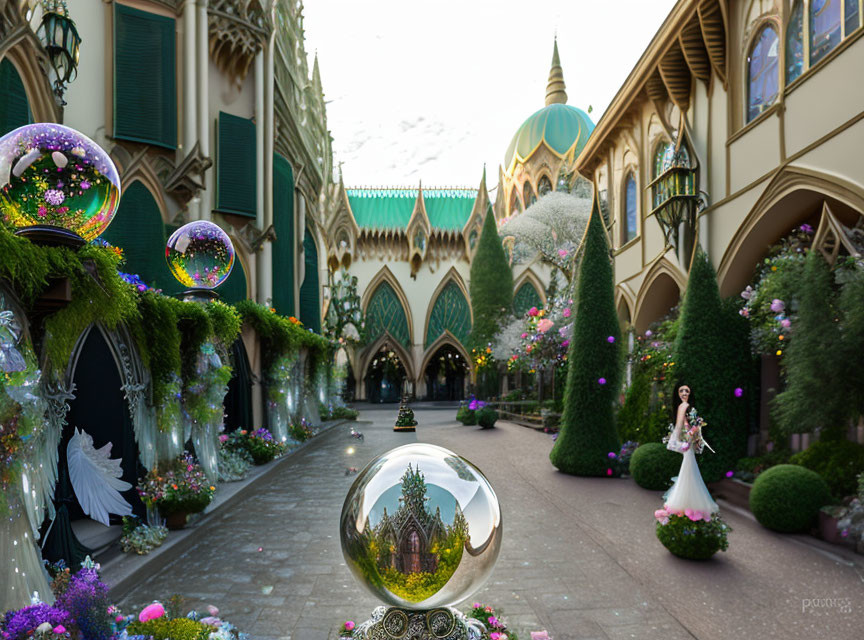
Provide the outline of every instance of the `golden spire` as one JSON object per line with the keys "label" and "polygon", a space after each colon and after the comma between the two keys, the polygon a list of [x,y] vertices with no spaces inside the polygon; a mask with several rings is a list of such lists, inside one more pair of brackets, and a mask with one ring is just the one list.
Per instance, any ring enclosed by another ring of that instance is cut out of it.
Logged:
{"label": "golden spire", "polygon": [[567,100],[566,89],[563,74],[563,70],[560,63],[556,36],[554,44],[552,63],[547,86],[545,102],[546,106],[557,103],[566,104]]}

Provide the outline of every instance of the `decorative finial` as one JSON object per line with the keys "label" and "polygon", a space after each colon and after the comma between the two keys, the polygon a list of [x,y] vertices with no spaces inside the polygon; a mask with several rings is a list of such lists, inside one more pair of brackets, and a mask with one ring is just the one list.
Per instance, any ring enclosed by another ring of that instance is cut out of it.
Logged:
{"label": "decorative finial", "polygon": [[547,86],[545,102],[546,106],[557,103],[562,104],[566,104],[567,100],[566,88],[563,75],[563,70],[561,66],[557,44],[557,34],[554,42],[552,63]]}

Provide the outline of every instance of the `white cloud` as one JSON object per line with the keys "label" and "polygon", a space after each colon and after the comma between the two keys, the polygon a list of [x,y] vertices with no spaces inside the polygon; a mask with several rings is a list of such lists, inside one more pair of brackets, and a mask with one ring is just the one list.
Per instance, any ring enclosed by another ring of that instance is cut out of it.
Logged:
{"label": "white cloud", "polygon": [[308,0],[304,10],[308,52],[318,53],[337,163],[341,160],[346,184],[416,184],[420,178],[425,185],[477,185],[485,161],[490,189],[497,183],[498,167],[513,134],[526,117],[543,107],[554,33],[558,32],[559,50],[570,104],[586,110],[593,105],[592,120],[599,119],[674,4],[675,0],[620,0],[563,2],[559,0],[436,0],[375,0],[366,3],[349,0]]}

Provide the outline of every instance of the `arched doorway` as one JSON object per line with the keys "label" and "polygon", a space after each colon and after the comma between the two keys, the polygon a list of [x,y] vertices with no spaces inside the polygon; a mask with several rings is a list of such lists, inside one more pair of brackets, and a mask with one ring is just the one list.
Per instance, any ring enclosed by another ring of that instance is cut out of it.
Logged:
{"label": "arched doorway", "polygon": [[224,400],[225,417],[224,424],[226,432],[232,432],[238,429],[253,429],[252,381],[252,372],[243,340],[238,337],[231,349],[232,356],[233,374],[228,386],[228,391]]}
{"label": "arched doorway", "polygon": [[74,396],[69,403],[58,451],[58,479],[54,497],[56,516],[49,529],[43,547],[43,557],[52,561],[64,560],[69,567],[77,567],[87,554],[109,543],[121,535],[121,517],[111,513],[108,527],[86,516],[74,486],[68,458],[69,444],[78,429],[92,438],[92,447],[97,450],[111,443],[111,459],[120,459],[121,480],[129,484],[130,488],[119,493],[135,515],[143,518],[146,510],[135,489],[138,479],[147,472],[140,460],[130,410],[118,364],[106,337],[98,327],[91,327],[74,363],[72,379],[74,386]]}
{"label": "arched doorway", "polygon": [[385,343],[370,361],[365,379],[367,401],[374,403],[391,403],[400,401],[406,375],[405,367],[398,354]]}
{"label": "arched doorway", "polygon": [[464,400],[465,395],[465,385],[469,370],[468,365],[463,356],[453,345],[445,343],[438,348],[428,361],[424,373],[427,400],[450,401]]}

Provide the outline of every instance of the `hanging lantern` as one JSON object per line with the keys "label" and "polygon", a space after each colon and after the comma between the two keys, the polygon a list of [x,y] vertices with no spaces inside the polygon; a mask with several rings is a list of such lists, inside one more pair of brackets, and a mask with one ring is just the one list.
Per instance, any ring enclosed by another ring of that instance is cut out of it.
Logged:
{"label": "hanging lantern", "polygon": [[38,31],[38,35],[47,53],[51,65],[55,73],[54,91],[62,107],[66,104],[63,97],[67,84],[74,80],[77,75],[81,40],[73,20],[69,17],[67,8],[64,0],[43,0],[43,14],[41,23]]}
{"label": "hanging lantern", "polygon": [[86,136],[75,130],[55,123],[36,123],[17,128],[0,139],[0,211],[6,223],[16,228],[16,233],[41,243],[77,246],[94,239],[105,231],[114,217],[120,198],[120,179],[115,166],[106,152]]}
{"label": "hanging lantern", "polygon": [[675,146],[670,144],[663,159],[662,169],[659,175],[647,186],[652,192],[655,207],[649,215],[655,215],[662,229],[667,243],[677,245],[679,227],[684,222],[693,224],[701,202],[701,197],[696,186],[696,165],[691,163],[686,147],[682,145],[676,150]]}

